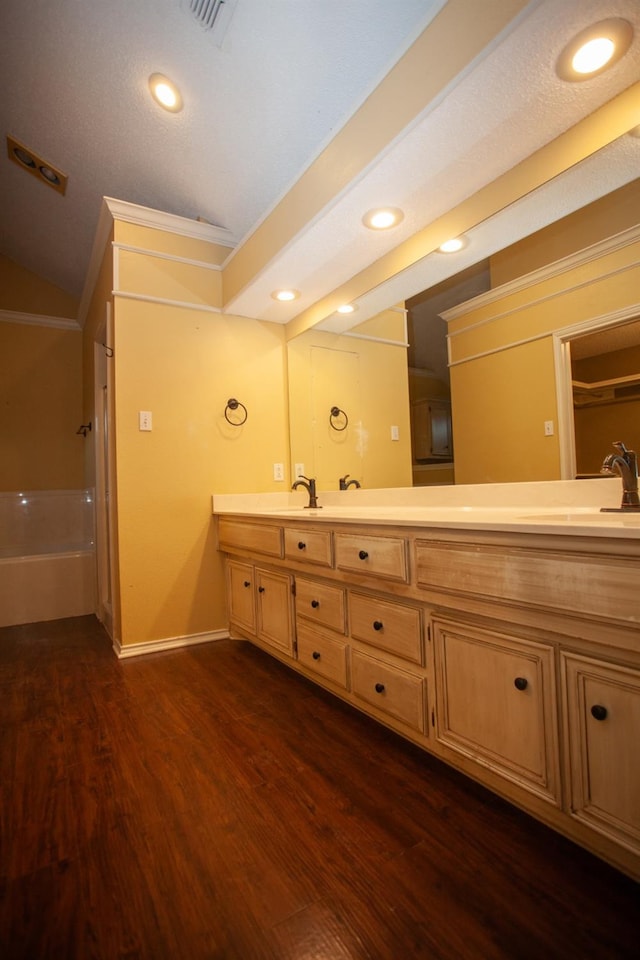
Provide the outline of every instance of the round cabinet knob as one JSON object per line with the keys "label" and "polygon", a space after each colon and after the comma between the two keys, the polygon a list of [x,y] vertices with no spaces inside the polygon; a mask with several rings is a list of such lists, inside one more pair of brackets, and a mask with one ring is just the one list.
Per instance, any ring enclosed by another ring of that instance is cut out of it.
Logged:
{"label": "round cabinet knob", "polygon": [[313,659],[317,661],[318,660],[319,660],[321,656],[320,652],[316,651],[313,651],[312,656]]}
{"label": "round cabinet knob", "polygon": [[245,588],[250,587],[251,583],[249,582],[251,581],[245,580],[243,584],[243,585]]}
{"label": "round cabinet knob", "polygon": [[383,623],[378,620],[374,620],[372,626],[375,631],[379,631],[383,629]]}
{"label": "round cabinet knob", "polygon": [[597,704],[592,706],[590,711],[592,716],[598,721],[602,721],[606,719],[608,714],[606,707]]}
{"label": "round cabinet knob", "polygon": [[364,550],[360,550],[358,554],[359,559],[364,560],[368,559],[368,552]]}
{"label": "round cabinet knob", "polygon": [[319,607],[320,606],[320,602],[317,600],[315,599],[311,601],[311,607],[315,609]]}
{"label": "round cabinet knob", "polygon": [[527,679],[522,677],[516,677],[514,681],[514,685],[518,690],[522,691],[526,689],[528,685]]}
{"label": "round cabinet knob", "polygon": [[384,692],[385,688],[384,684],[383,684],[379,682],[375,684],[375,691],[380,694]]}
{"label": "round cabinet knob", "polygon": [[299,550],[303,550],[306,549],[306,543],[302,541],[299,541],[297,545]]}
{"label": "round cabinet knob", "polygon": [[258,589],[258,592],[261,593],[265,592],[265,588],[264,586],[260,586]]}

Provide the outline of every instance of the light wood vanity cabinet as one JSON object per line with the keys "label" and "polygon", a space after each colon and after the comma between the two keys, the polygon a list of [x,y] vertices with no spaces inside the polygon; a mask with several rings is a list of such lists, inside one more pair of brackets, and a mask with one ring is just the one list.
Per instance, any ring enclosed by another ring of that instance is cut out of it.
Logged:
{"label": "light wood vanity cabinet", "polygon": [[297,576],[295,590],[296,598],[296,615],[307,619],[343,634],[345,630],[345,590],[340,587],[304,577]]}
{"label": "light wood vanity cabinet", "polygon": [[638,739],[640,728],[640,671],[611,665],[592,658],[565,653],[562,658],[565,728],[568,742],[567,775],[571,816],[637,853],[640,849],[640,757]]}
{"label": "light wood vanity cabinet", "polygon": [[346,690],[349,686],[348,671],[348,646],[344,637],[330,632],[303,620],[297,620],[297,647],[298,661],[312,673]]}
{"label": "light wood vanity cabinet", "polygon": [[558,805],[560,801],[558,740],[556,718],[554,651],[551,646],[483,630],[467,624],[433,621],[439,707],[436,720],[436,736],[439,742],[497,773],[516,784]]}
{"label": "light wood vanity cabinet", "polygon": [[252,634],[256,632],[256,604],[254,568],[252,564],[231,560],[227,560],[227,597],[230,621],[245,629]]}
{"label": "light wood vanity cabinet", "polygon": [[352,688],[356,698],[383,713],[418,732],[424,732],[424,711],[423,678],[419,675],[395,666],[378,656],[373,656],[360,650],[352,650]]}
{"label": "light wood vanity cabinet", "polygon": [[290,656],[294,653],[294,641],[292,607],[292,577],[285,573],[272,571],[248,564],[229,560],[227,566],[228,602],[230,622],[236,625],[242,633],[246,633]]}
{"label": "light wood vanity cabinet", "polygon": [[584,537],[468,531],[311,520],[291,525],[270,519],[219,517],[219,545],[226,554],[230,622],[235,634],[247,637],[345,700],[523,808],[640,880],[640,764],[637,759],[640,725],[640,543]]}

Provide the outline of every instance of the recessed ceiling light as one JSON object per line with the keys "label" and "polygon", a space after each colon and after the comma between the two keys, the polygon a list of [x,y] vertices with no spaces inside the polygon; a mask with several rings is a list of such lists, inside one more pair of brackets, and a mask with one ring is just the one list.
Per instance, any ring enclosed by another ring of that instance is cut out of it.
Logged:
{"label": "recessed ceiling light", "polygon": [[557,60],[556,71],[562,79],[573,82],[589,79],[612,66],[622,58],[629,48],[633,37],[633,28],[629,22],[618,17],[601,21],[582,31],[567,44]]}
{"label": "recessed ceiling light", "polygon": [[342,314],[350,314],[354,312],[357,308],[354,304],[343,304],[337,308],[337,313]]}
{"label": "recessed ceiling light", "polygon": [[68,177],[45,160],[33,150],[23,144],[11,135],[7,135],[7,149],[9,158],[22,168],[64,195],[66,190]]}
{"label": "recessed ceiling light", "polygon": [[446,241],[438,247],[438,251],[444,253],[452,253],[457,252],[466,246],[468,241],[466,237],[461,236]]}
{"label": "recessed ceiling light", "polygon": [[300,291],[293,289],[281,289],[272,292],[271,297],[280,302],[289,302],[298,299],[300,295]]}
{"label": "recessed ceiling light", "polygon": [[182,97],[178,88],[170,79],[163,75],[158,73],[154,73],[148,78],[149,89],[154,100],[164,109],[170,112],[179,112],[182,108],[183,104]]}
{"label": "recessed ceiling light", "polygon": [[24,165],[31,169],[35,169],[37,165],[33,157],[29,154],[23,149],[19,147],[14,147],[13,152],[14,156]]}
{"label": "recessed ceiling light", "polygon": [[43,177],[50,183],[55,186],[58,186],[60,183],[60,179],[57,173],[49,167],[44,165],[40,165],[38,169]]}
{"label": "recessed ceiling light", "polygon": [[364,225],[371,229],[380,230],[388,229],[395,226],[403,220],[404,216],[403,211],[395,207],[387,207],[369,210],[363,217],[362,221]]}

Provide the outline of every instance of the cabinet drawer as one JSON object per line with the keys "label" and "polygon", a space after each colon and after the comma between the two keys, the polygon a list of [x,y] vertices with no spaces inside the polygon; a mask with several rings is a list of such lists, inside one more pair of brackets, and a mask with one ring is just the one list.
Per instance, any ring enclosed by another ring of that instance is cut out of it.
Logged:
{"label": "cabinet drawer", "polygon": [[379,577],[391,580],[406,582],[408,578],[407,551],[406,541],[402,538],[370,536],[339,533],[335,535],[336,568]]}
{"label": "cabinet drawer", "polygon": [[328,567],[332,567],[332,535],[330,530],[312,530],[296,528],[284,528],[284,548],[285,558],[295,560],[304,561]]}
{"label": "cabinet drawer", "polygon": [[424,733],[423,678],[403,671],[384,662],[357,651],[352,651],[351,659],[352,671],[352,688],[355,695],[380,710],[418,731]]}
{"label": "cabinet drawer", "polygon": [[277,526],[240,521],[223,517],[220,517],[218,523],[218,534],[219,544],[222,549],[235,548],[246,549],[252,552],[282,558],[282,529]]}
{"label": "cabinet drawer", "polygon": [[347,645],[345,641],[338,638],[329,636],[319,628],[307,623],[299,622],[297,631],[298,661],[310,670],[319,675],[346,689],[348,688],[347,671]]}
{"label": "cabinet drawer", "polygon": [[345,613],[344,590],[341,588],[297,577],[296,582],[296,612],[298,617],[303,617],[326,626],[343,634],[345,633]]}
{"label": "cabinet drawer", "polygon": [[423,652],[421,634],[421,617],[419,609],[402,604],[355,593],[349,593],[348,601],[349,611],[350,634],[355,638],[419,664],[423,664]]}

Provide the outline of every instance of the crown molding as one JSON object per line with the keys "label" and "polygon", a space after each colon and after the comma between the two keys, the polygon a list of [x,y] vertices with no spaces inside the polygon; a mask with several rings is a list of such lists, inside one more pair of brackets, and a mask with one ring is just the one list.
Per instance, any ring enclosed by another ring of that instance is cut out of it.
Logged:
{"label": "crown molding", "polygon": [[[626,247],[640,239],[640,225],[636,225],[628,229],[560,259],[489,290],[455,307],[442,311],[440,315],[447,323],[474,310],[497,302],[513,294],[518,293],[544,281],[555,277]],[[448,335],[453,336],[464,331],[457,331]]]}
{"label": "crown molding", "polygon": [[164,212],[104,196],[103,200],[113,219],[138,225],[161,230],[189,238],[202,240],[231,248],[236,246],[236,238],[226,228]]}
{"label": "crown molding", "polygon": [[235,247],[236,241],[232,234],[225,228],[197,221],[108,197],[103,197],[92,250],[78,313],[78,323],[84,327],[93,292],[100,268],[104,251],[110,236],[112,224],[115,220],[160,230],[193,239],[201,240],[231,248]]}
{"label": "crown molding", "polygon": [[79,331],[81,328],[78,322],[74,319],[58,317],[14,311],[0,309],[0,322],[15,323],[29,325],[36,325],[75,331]]}

